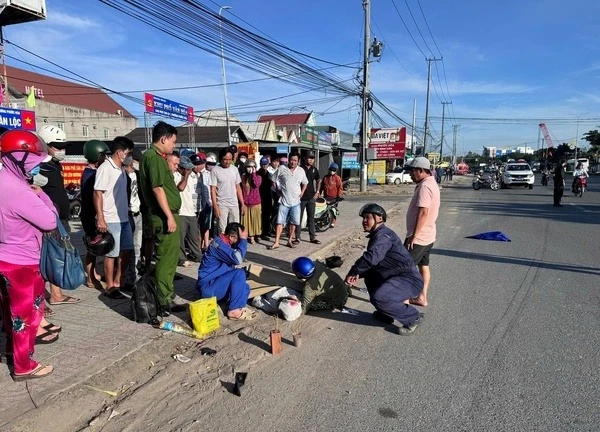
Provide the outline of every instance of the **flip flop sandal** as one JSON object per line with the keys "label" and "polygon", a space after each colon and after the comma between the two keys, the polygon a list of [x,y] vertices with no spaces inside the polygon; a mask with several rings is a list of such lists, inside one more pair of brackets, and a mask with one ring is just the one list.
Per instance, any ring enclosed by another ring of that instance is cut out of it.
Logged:
{"label": "flip flop sandal", "polygon": [[76,304],[80,302],[81,301],[80,299],[68,296],[67,296],[62,300],[57,302],[53,302],[49,300],[48,303],[51,305],[57,305],[72,304]]}
{"label": "flip flop sandal", "polygon": [[288,243],[286,246],[293,249],[294,248],[296,248],[296,245],[292,243]]}
{"label": "flip flop sandal", "polygon": [[[26,374],[13,374],[12,377],[13,381],[18,382],[23,381],[40,378],[47,376],[53,372],[53,366],[49,365],[40,365],[30,372]],[[40,373],[45,370],[47,372]]]}
{"label": "flip flop sandal", "polygon": [[279,245],[275,246],[276,245],[272,245],[267,248],[269,250],[274,250],[279,248],[280,247]]}
{"label": "flip flop sandal", "polygon": [[298,238],[297,238],[293,240],[292,241],[291,243],[296,245],[300,244],[301,240]]}
{"label": "flip flop sandal", "polygon": [[[57,341],[59,337],[57,333],[46,331],[46,332],[36,336],[35,340],[35,344],[51,344]],[[49,339],[45,339],[46,337],[51,336],[51,335],[56,337]]]}
{"label": "flip flop sandal", "polygon": [[235,321],[254,320],[256,317],[256,312],[254,312],[246,308],[242,309],[242,314],[238,317],[228,317],[229,320]]}
{"label": "flip flop sandal", "polygon": [[50,307],[46,306],[44,309],[44,316],[45,318],[50,317],[54,315],[55,315],[55,313]]}
{"label": "flip flop sandal", "polygon": [[45,326],[42,326],[42,328],[48,332],[55,333],[59,333],[62,331],[62,327],[54,324],[52,323],[50,323]]}

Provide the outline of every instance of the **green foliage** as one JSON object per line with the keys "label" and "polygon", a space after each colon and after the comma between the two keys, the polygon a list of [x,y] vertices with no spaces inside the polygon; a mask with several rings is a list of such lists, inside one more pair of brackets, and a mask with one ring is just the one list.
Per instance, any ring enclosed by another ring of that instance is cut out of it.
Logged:
{"label": "green foliage", "polygon": [[597,130],[590,130],[590,131],[584,134],[582,139],[588,141],[590,145],[591,145],[594,152],[598,152],[600,149],[600,132]]}

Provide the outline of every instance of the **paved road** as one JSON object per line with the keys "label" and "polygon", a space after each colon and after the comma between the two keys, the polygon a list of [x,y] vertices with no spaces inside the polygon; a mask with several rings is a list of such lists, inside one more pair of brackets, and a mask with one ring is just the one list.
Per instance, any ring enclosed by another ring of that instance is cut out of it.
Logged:
{"label": "paved road", "polygon": [[[39,430],[41,424],[56,430],[80,430],[90,421],[90,430],[118,431],[157,430],[288,431],[441,430],[537,430],[542,431],[597,430],[600,419],[598,332],[598,217],[600,197],[600,179],[591,179],[589,192],[582,198],[566,197],[562,209],[552,207],[551,188],[474,191],[467,180],[444,187],[439,239],[432,257],[433,284],[425,322],[412,337],[401,337],[370,319],[372,308],[364,297],[351,299],[349,306],[362,312],[357,316],[340,313],[321,313],[303,322],[303,347],[295,348],[286,343],[281,357],[270,357],[265,342],[273,322],[265,317],[251,326],[233,326],[225,320],[220,336],[209,344],[220,352],[213,360],[197,355],[191,349],[172,346],[186,338],[153,339],[146,348],[152,329],[145,330],[105,306],[94,307],[97,321],[114,329],[93,333],[94,321],[77,324],[101,348],[77,342],[68,333],[75,322],[65,321],[64,347],[53,356],[58,367],[56,388],[42,382],[29,384],[34,399],[41,403],[43,385],[55,394],[57,388],[67,389],[62,395],[48,398],[43,406],[10,425],[7,430]],[[354,228],[363,198],[350,198],[344,205],[339,227],[320,235],[325,247],[356,258],[366,241]],[[263,246],[253,246],[251,259],[284,268],[296,253],[329,254],[304,243],[298,248],[267,252]],[[412,188],[398,188],[401,198],[391,196],[369,197],[389,207],[397,204],[388,224],[402,234],[404,230],[403,208]],[[232,370],[250,372],[241,399],[229,394]],[[464,238],[477,232],[501,230],[513,240],[509,243],[479,241]],[[182,348],[193,360],[185,365],[175,362],[170,355]],[[113,362],[128,351],[132,354],[100,373],[99,356]],[[116,399],[108,397],[97,389],[116,390],[134,386]],[[87,382],[67,378],[66,362],[78,376],[93,374]],[[193,270],[186,270],[183,288],[193,283]],[[282,324],[283,337],[289,339],[294,325]],[[91,366],[83,365],[81,347],[86,347]],[[86,295],[83,306],[93,307],[95,295]],[[23,406],[26,393],[13,399]],[[6,414],[13,408],[5,396]],[[76,308],[64,315],[74,319]],[[349,258],[341,273],[352,263]]]}
{"label": "paved road", "polygon": [[[370,320],[371,306],[365,302],[354,299],[352,305],[366,312],[357,317],[344,314],[321,314],[323,324],[319,332],[305,336],[303,348],[287,347],[282,359],[263,362],[250,373],[247,388],[241,399],[224,392],[207,402],[200,420],[204,429],[237,430],[308,430],[312,431],[417,430],[555,431],[576,430],[598,430],[600,423],[599,322],[598,261],[600,182],[596,177],[590,181],[590,191],[582,198],[565,197],[563,208],[552,208],[551,189],[536,185],[533,190],[519,189],[474,191],[467,185],[446,189],[439,223],[440,233],[433,256],[431,298],[425,322],[412,337],[400,337]],[[500,229],[513,240],[509,243],[465,239],[472,234]],[[391,224],[402,231],[404,223],[399,217]]]}

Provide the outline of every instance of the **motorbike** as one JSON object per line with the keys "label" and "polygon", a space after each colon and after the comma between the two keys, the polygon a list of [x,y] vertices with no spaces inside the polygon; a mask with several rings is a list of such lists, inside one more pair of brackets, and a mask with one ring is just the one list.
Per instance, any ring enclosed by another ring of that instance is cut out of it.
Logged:
{"label": "motorbike", "polygon": [[[343,200],[343,198],[327,201],[323,198],[319,198],[316,200],[315,211],[315,232],[323,232],[329,229],[333,220],[339,215],[338,205],[339,201]],[[273,209],[273,214],[271,218],[271,233],[274,234],[277,226],[278,204]],[[307,222],[306,208],[302,216],[302,222],[300,228],[302,230],[306,228]],[[287,230],[283,229],[285,233]]]}
{"label": "motorbike", "polygon": [[494,191],[498,190],[500,187],[500,183],[497,178],[496,174],[492,174],[487,178],[483,179],[481,174],[476,174],[476,175],[473,181],[472,186],[476,191],[482,188],[489,188]]}
{"label": "motorbike", "polygon": [[582,197],[587,188],[587,177],[585,176],[577,176],[575,180],[575,184],[572,190],[573,194],[576,196]]}
{"label": "motorbike", "polygon": [[79,219],[81,211],[81,189],[79,185],[75,183],[69,183],[65,188],[70,205],[69,214],[69,219],[74,220]]}
{"label": "motorbike", "polygon": [[542,186],[548,186],[549,174],[547,171],[545,171],[542,173],[541,182]]}

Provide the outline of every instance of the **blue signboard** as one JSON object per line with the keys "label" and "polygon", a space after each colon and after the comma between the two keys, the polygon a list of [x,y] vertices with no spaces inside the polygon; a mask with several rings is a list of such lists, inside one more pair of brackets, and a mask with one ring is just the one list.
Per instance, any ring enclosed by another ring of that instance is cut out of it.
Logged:
{"label": "blue signboard", "polygon": [[145,111],[157,114],[158,115],[175,119],[190,123],[194,123],[194,114],[193,107],[174,102],[145,92]]}
{"label": "blue signboard", "polygon": [[360,169],[360,165],[358,159],[358,152],[347,152],[343,154],[342,159],[342,169]]}
{"label": "blue signboard", "polygon": [[289,146],[287,145],[277,145],[276,150],[277,154],[288,154],[289,152]]}
{"label": "blue signboard", "polygon": [[21,129],[35,131],[36,129],[36,121],[35,112],[31,111],[8,108],[0,108],[0,126],[9,129]]}

